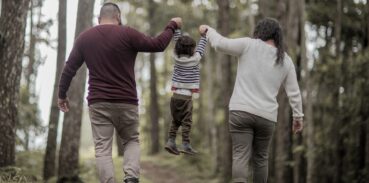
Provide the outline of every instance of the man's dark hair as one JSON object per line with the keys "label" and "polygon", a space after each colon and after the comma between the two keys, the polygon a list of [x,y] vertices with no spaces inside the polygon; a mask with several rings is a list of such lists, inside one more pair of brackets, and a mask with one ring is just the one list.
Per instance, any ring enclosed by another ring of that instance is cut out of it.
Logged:
{"label": "man's dark hair", "polygon": [[114,19],[115,18],[118,16],[120,16],[121,12],[118,5],[114,3],[108,2],[103,4],[100,10],[100,18]]}
{"label": "man's dark hair", "polygon": [[260,39],[264,41],[271,40],[273,40],[277,49],[277,54],[276,63],[279,64],[283,64],[283,62],[285,51],[283,43],[283,36],[282,29],[279,23],[276,19],[270,18],[264,18],[258,22],[254,31],[254,38]]}
{"label": "man's dark hair", "polygon": [[175,47],[175,52],[178,56],[181,55],[185,55],[192,56],[194,54],[194,50],[196,46],[196,42],[191,37],[187,36],[181,36],[177,41]]}

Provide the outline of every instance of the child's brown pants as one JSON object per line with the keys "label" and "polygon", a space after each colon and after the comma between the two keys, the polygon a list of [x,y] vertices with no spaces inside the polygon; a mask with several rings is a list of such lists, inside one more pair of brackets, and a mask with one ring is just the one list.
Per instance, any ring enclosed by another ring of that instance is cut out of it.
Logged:
{"label": "child's brown pants", "polygon": [[170,129],[169,134],[169,138],[175,138],[179,127],[182,126],[182,141],[185,142],[190,142],[190,133],[192,122],[192,108],[193,110],[192,96],[190,96],[182,95],[174,93],[174,94],[171,98],[170,106],[172,118],[173,118]]}

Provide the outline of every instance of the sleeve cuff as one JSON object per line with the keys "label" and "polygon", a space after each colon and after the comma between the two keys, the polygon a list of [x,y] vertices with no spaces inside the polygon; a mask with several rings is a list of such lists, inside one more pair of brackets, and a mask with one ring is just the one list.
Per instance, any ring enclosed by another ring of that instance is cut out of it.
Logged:
{"label": "sleeve cuff", "polygon": [[303,122],[303,120],[304,122],[303,117],[293,117],[293,121],[299,121]]}
{"label": "sleeve cuff", "polygon": [[211,35],[215,30],[216,29],[211,28],[213,27],[208,26],[208,29],[205,36],[206,36],[206,38],[208,41]]}
{"label": "sleeve cuff", "polygon": [[166,29],[171,29],[173,32],[174,33],[176,29],[179,29],[176,22],[172,21],[171,21],[167,24]]}

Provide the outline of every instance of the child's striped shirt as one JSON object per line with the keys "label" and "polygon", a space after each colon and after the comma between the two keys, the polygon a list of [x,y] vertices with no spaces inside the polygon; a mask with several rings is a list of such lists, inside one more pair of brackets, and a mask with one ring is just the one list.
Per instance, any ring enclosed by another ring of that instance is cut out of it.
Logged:
{"label": "child's striped shirt", "polygon": [[[179,56],[174,53],[173,59],[175,61],[173,74],[172,79],[172,88],[173,90],[180,89],[187,89],[193,92],[199,92],[200,84],[200,67],[199,63],[205,52],[205,50],[207,42],[206,37],[201,37],[196,48],[195,53],[194,55],[190,56],[182,56],[184,55]],[[181,33],[179,29],[178,28],[175,32],[174,37],[174,41],[177,41],[181,35]]]}

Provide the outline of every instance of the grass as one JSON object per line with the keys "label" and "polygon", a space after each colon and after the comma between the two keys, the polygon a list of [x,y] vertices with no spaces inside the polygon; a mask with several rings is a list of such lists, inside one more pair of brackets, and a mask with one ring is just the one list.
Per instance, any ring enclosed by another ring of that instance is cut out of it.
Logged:
{"label": "grass", "polygon": [[[176,172],[182,178],[192,183],[198,183],[202,182],[213,183],[218,183],[217,179],[212,177],[209,162],[207,162],[208,158],[204,155],[192,156],[173,156],[166,153],[164,153],[154,156],[142,156],[141,161],[152,163],[160,167],[166,168]],[[11,182],[42,182],[43,152],[41,151],[33,151],[29,152],[18,152],[16,155],[16,166],[0,170],[0,183]],[[81,150],[80,165],[80,173],[79,175],[83,182],[90,183],[99,183],[93,151],[88,150],[85,152]],[[123,172],[122,168],[123,158],[114,155],[113,162],[114,160],[115,174],[117,182],[122,182],[123,178]],[[147,178],[141,175],[140,182],[143,183],[153,183]],[[51,183],[56,182],[56,177],[54,177],[47,181]],[[15,177],[18,179],[11,180],[6,177]]]}
{"label": "grass", "polygon": [[206,155],[187,156],[187,155],[176,156],[170,155],[167,153],[162,153],[155,156],[144,156],[141,161],[151,162],[162,167],[165,167],[179,173],[179,175],[185,179],[190,181],[192,183],[200,183],[204,182],[209,183],[218,183],[219,181],[216,176],[213,175],[209,157]]}

